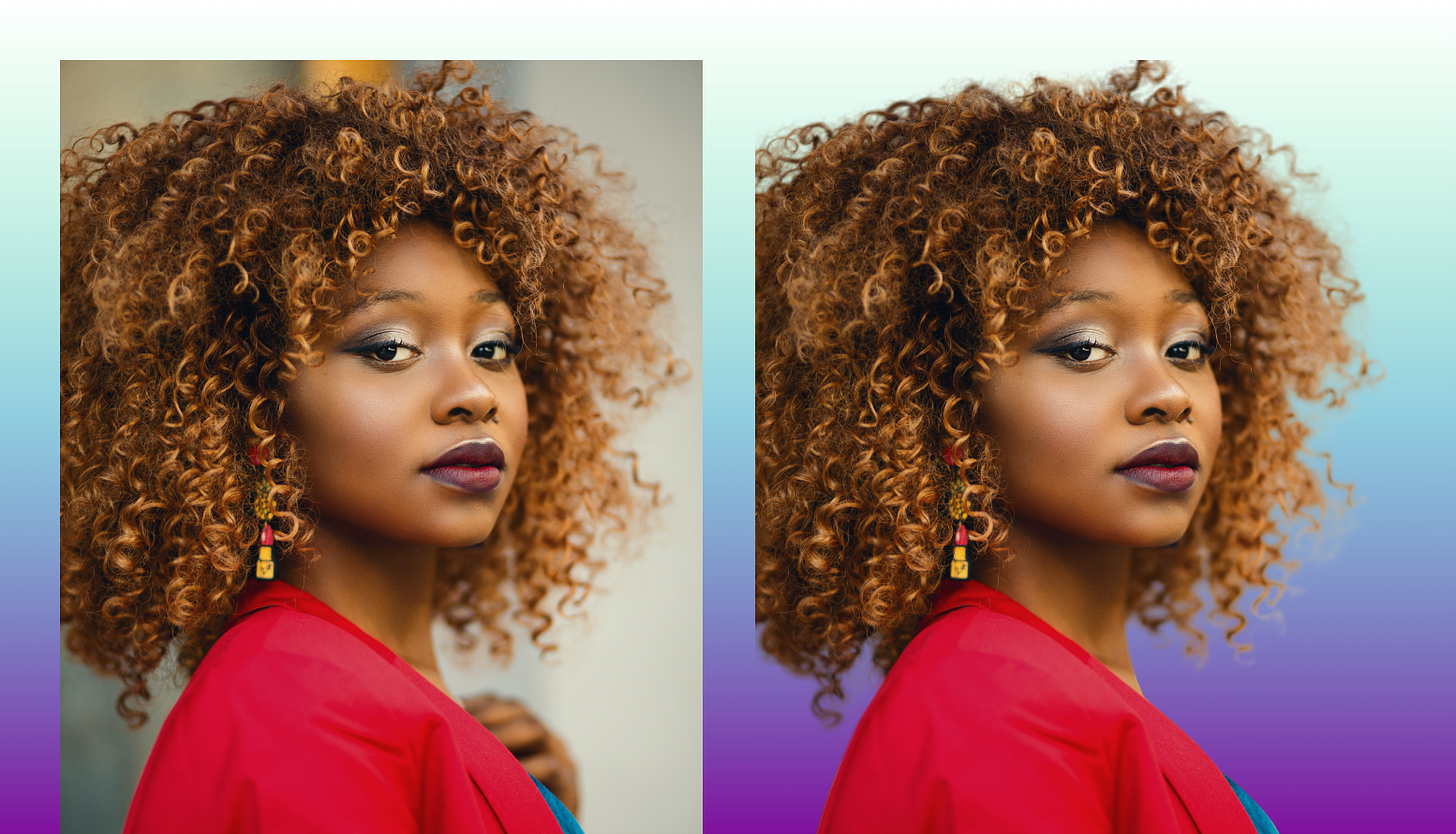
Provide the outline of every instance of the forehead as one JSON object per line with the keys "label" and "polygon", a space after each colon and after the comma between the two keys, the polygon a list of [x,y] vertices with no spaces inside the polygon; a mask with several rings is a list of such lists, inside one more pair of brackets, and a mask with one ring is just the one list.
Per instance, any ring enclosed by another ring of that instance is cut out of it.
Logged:
{"label": "forehead", "polygon": [[477,261],[474,252],[457,245],[447,231],[431,223],[414,222],[402,225],[394,236],[384,241],[368,256],[361,260],[357,288],[363,292],[406,292],[441,297],[447,300],[453,297],[473,297],[485,290],[500,297],[500,289],[488,270]]}
{"label": "forehead", "polygon": [[1102,295],[1110,295],[1128,303],[1148,299],[1176,298],[1186,303],[1199,301],[1190,283],[1165,250],[1160,250],[1149,243],[1142,232],[1122,223],[1107,223],[1094,227],[1089,235],[1074,242],[1060,262],[1063,271],[1052,280],[1051,289],[1058,298],[1051,302],[1051,307],[1065,306],[1069,301],[1095,298]]}

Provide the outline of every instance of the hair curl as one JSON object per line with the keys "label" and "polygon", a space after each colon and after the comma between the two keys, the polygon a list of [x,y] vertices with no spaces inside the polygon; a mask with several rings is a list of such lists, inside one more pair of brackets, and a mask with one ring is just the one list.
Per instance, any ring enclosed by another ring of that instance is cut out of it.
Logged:
{"label": "hair curl", "polygon": [[[1077,88],[1039,78],[1018,95],[1004,95],[974,84],[951,98],[900,102],[836,128],[817,123],[792,131],[759,151],[756,235],[756,613],[763,650],[788,668],[818,678],[815,714],[837,719],[824,700],[843,697],[841,679],[870,641],[876,666],[886,672],[910,640],[943,577],[952,530],[943,499],[957,482],[979,521],[978,558],[1004,559],[1009,517],[1000,496],[993,442],[977,421],[978,389],[1013,337],[1035,320],[1037,294],[1055,275],[1069,244],[1100,222],[1128,222],[1173,258],[1202,300],[1218,337],[1214,368],[1223,402],[1223,436],[1211,481],[1177,550],[1135,551],[1128,606],[1152,630],[1170,621],[1187,636],[1189,652],[1204,652],[1206,639],[1191,621],[1202,606],[1193,586],[1203,580],[1230,643],[1247,621],[1235,606],[1246,587],[1259,591],[1253,605],[1276,601],[1291,563],[1274,512],[1315,522],[1325,499],[1320,481],[1300,459],[1310,430],[1291,409],[1291,395],[1335,406],[1370,373],[1363,351],[1342,330],[1344,311],[1361,298],[1335,244],[1291,205],[1292,188],[1264,171],[1261,154],[1280,152],[1220,112],[1204,112],[1164,85],[1165,66],[1140,61],[1130,75],[1114,74],[1105,85]],[[1331,367],[1348,383],[1335,390],[1325,384]],[[954,469],[941,460],[948,445],[961,452]]]}
{"label": "hair curl", "polygon": [[651,310],[669,296],[630,229],[600,206],[601,191],[616,175],[603,173],[595,147],[491,98],[486,87],[465,87],[447,102],[445,85],[469,80],[471,67],[446,63],[438,72],[418,74],[410,88],[342,79],[336,91],[316,98],[278,84],[260,95],[199,104],[142,128],[120,123],[77,142],[62,158],[61,285],[61,617],[69,650],[94,668],[124,681],[117,711],[135,726],[146,719],[147,679],[176,643],[180,667],[191,673],[220,633],[248,576],[257,523],[250,510],[257,473],[245,453],[255,443],[271,450],[265,473],[279,513],[278,541],[303,557],[313,553],[302,450],[283,422],[287,383],[310,359],[316,341],[343,313],[330,302],[358,279],[360,260],[412,218],[438,223],[491,270],[517,317],[525,350],[519,360],[532,426],[516,480],[490,539],[480,548],[441,550],[433,603],[466,647],[475,639],[467,627],[479,623],[495,656],[509,657],[512,637],[500,620],[508,612],[544,651],[554,593],[558,615],[582,603],[602,562],[590,550],[600,533],[621,529],[633,509],[656,499],[656,487],[638,482],[634,454],[612,450],[618,427],[604,410],[641,407],[684,371],[649,327]]}

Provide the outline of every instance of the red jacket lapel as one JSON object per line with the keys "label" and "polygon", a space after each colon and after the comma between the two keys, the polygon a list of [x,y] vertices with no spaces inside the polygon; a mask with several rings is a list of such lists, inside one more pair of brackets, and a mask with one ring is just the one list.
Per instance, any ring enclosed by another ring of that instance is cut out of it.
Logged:
{"label": "red jacket lapel", "polygon": [[973,580],[943,583],[930,612],[920,624],[922,629],[932,620],[948,611],[967,606],[975,606],[1017,619],[1043,632],[1095,671],[1106,684],[1119,694],[1143,723],[1163,774],[1203,834],[1254,834],[1253,824],[1219,769],[1185,733],[1151,704],[1082,648],[1005,594]]}
{"label": "red jacket lapel", "polygon": [[324,620],[349,633],[376,652],[423,693],[448,721],[472,779],[506,830],[512,832],[559,832],[560,827],[534,782],[504,745],[459,705],[427,680],[380,642],[310,594],[281,581],[267,582],[250,581],[243,593],[236,613],[228,624],[229,628],[246,614],[271,606],[280,606]]}

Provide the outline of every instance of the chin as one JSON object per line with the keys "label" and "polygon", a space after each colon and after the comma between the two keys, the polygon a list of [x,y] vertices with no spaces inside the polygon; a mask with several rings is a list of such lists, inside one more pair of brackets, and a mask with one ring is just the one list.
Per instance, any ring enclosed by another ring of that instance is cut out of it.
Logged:
{"label": "chin", "polygon": [[401,525],[399,541],[439,548],[465,548],[480,545],[491,536],[499,516],[498,508],[480,505],[463,507],[457,505],[444,507],[434,506],[420,509],[417,517],[422,523]]}
{"label": "chin", "polygon": [[392,542],[402,545],[422,546],[432,548],[467,548],[481,545],[490,537],[494,524],[494,518],[491,523],[424,527],[416,525],[405,525],[392,529],[385,527],[361,528],[382,542]]}
{"label": "chin", "polygon": [[430,529],[414,528],[408,531],[401,531],[400,535],[387,537],[403,543],[438,548],[467,548],[482,545],[489,537],[494,524],[442,527]]}
{"label": "chin", "polygon": [[1135,548],[1148,549],[1170,548],[1180,543],[1186,533],[1188,526],[1187,522],[1175,528],[1166,527],[1141,531],[1137,534],[1129,535],[1126,541],[1118,542]]}
{"label": "chin", "polygon": [[1187,531],[1192,518],[1185,518],[1180,516],[1176,519],[1145,519],[1145,523],[1136,523],[1139,519],[1127,519],[1135,523],[1119,525],[1116,529],[1098,531],[1086,538],[1107,544],[1142,549],[1155,549],[1171,547],[1179,543]]}
{"label": "chin", "polygon": [[439,548],[460,549],[466,549],[480,547],[484,546],[489,536],[489,532],[484,536],[477,535],[454,537],[446,541],[434,543],[434,546]]}
{"label": "chin", "polygon": [[488,540],[494,530],[496,519],[493,515],[486,522],[459,526],[446,530],[440,530],[437,536],[427,543],[440,548],[468,548],[481,546]]}
{"label": "chin", "polygon": [[1128,512],[1126,518],[1129,523],[1123,526],[1118,543],[1137,548],[1165,548],[1175,545],[1183,539],[1192,522],[1198,499],[1196,495],[1183,506],[1142,507],[1136,512]]}

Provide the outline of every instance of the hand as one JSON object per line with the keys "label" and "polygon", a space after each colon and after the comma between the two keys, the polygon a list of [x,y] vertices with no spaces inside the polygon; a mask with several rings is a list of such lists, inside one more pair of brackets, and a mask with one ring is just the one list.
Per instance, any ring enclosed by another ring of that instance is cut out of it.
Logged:
{"label": "hand", "polygon": [[533,714],[517,701],[483,693],[464,699],[463,704],[466,710],[500,741],[518,760],[524,769],[548,788],[575,816],[578,812],[579,801],[575,765],[562,741],[551,733]]}

